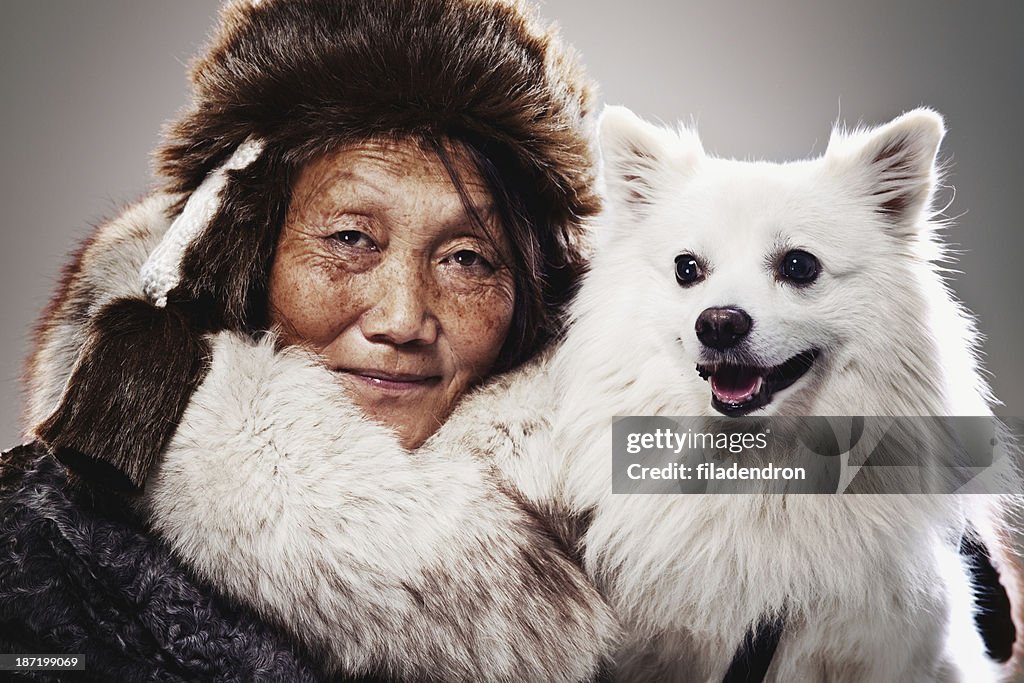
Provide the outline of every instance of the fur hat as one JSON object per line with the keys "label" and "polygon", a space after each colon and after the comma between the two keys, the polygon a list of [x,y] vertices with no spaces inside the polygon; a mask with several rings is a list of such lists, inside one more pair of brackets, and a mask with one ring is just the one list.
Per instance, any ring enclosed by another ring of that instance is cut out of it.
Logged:
{"label": "fur hat", "polygon": [[[122,299],[109,303],[90,321],[90,330],[57,409],[34,430],[60,460],[86,479],[123,491],[139,491],[149,468],[176,427],[192,393],[204,375],[208,352],[203,334],[224,329],[252,333],[267,329],[266,289],[276,241],[287,210],[292,181],[305,163],[350,143],[383,136],[459,140],[480,149],[499,171],[528,184],[535,232],[559,254],[547,267],[578,273],[583,257],[582,219],[597,211],[591,143],[592,86],[579,69],[574,53],[522,3],[502,0],[249,0],[226,4],[210,48],[192,66],[193,104],[168,129],[156,159],[165,190],[179,198],[172,208],[172,226],[140,274],[147,299]],[[556,275],[541,273],[551,287],[559,286]],[[563,292],[551,300],[562,303],[569,295]]]}

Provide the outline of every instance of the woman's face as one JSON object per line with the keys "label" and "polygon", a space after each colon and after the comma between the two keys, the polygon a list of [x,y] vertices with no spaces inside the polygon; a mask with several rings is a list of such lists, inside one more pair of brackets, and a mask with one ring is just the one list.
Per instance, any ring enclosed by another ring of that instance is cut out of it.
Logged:
{"label": "woman's face", "polygon": [[371,417],[395,429],[405,447],[417,447],[442,424],[462,394],[490,370],[508,333],[513,311],[514,292],[509,243],[491,205],[490,194],[462,151],[454,146],[447,148],[470,200],[485,224],[484,230],[473,221],[441,161],[413,141],[367,141],[308,164],[297,179],[271,271],[269,289],[270,316],[286,343],[306,345],[320,353],[340,378],[356,404]]}

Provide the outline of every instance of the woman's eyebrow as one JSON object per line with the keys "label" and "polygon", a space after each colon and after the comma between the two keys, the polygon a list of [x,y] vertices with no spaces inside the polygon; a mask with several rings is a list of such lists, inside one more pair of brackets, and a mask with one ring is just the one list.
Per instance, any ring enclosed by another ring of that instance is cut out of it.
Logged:
{"label": "woman's eyebrow", "polygon": [[[346,171],[343,176],[335,174],[316,185],[297,202],[298,215],[308,220],[336,220],[347,215],[368,214],[388,205],[383,189],[370,186],[356,175]],[[344,184],[333,182],[342,177],[346,179]]]}
{"label": "woman's eyebrow", "polygon": [[458,210],[451,213],[451,219],[444,221],[445,224],[463,222],[467,220],[474,222],[474,215],[484,222],[488,222],[494,217],[497,212],[496,204],[488,199],[467,206],[459,202]]}
{"label": "woman's eyebrow", "polygon": [[440,226],[443,233],[447,234],[458,233],[487,238],[492,240],[497,239],[495,232],[500,229],[497,218],[498,211],[494,202],[488,199],[478,204],[473,204],[470,208],[460,204],[459,209],[448,216],[443,217]]}

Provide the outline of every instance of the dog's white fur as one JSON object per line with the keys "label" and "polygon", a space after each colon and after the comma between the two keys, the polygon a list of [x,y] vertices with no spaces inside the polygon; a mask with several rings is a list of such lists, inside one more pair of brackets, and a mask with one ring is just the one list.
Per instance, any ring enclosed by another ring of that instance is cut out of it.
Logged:
{"label": "dog's white fur", "polygon": [[[935,262],[942,256],[930,214],[943,121],[932,110],[915,110],[877,129],[835,133],[823,158],[786,164],[746,163],[709,157],[691,130],[670,131],[641,121],[626,109],[608,108],[601,132],[608,199],[592,267],[574,304],[571,330],[551,362],[548,377],[558,401],[551,446],[535,457],[558,459],[536,465],[559,476],[547,491],[528,478],[524,488],[546,505],[561,505],[593,519],[582,541],[586,566],[631,634],[618,653],[621,680],[720,681],[748,626],[765,616],[786,615],[786,627],[768,677],[774,681],[986,681],[997,675],[972,624],[971,588],[957,548],[974,506],[955,496],[611,495],[611,417],[618,415],[715,415],[708,384],[694,372],[700,349],[693,325],[708,306],[741,306],[756,320],[748,342],[765,365],[774,365],[810,348],[822,351],[810,372],[758,413],[798,415],[989,415],[991,399],[974,356],[975,329],[946,287]],[[801,289],[778,282],[772,258],[797,247],[815,254],[823,266],[817,282]],[[683,289],[674,278],[674,256],[696,254],[708,265],[705,281]],[[499,457],[518,482],[532,469],[506,448]]]}

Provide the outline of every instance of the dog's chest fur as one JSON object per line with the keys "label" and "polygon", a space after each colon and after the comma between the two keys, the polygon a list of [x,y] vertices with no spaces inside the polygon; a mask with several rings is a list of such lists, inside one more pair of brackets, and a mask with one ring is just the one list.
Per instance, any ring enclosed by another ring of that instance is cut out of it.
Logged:
{"label": "dog's chest fur", "polygon": [[644,679],[643,672],[649,672],[652,680],[721,680],[748,627],[766,618],[783,617],[787,623],[776,664],[775,680],[804,680],[813,668],[828,666],[860,670],[857,680],[884,680],[885,664],[876,660],[878,632],[891,632],[940,607],[930,593],[918,587],[942,585],[946,579],[935,572],[939,552],[950,544],[939,537],[939,506],[934,501],[892,500],[814,496],[767,496],[745,495],[610,496],[596,505],[584,542],[586,566],[632,635],[620,655],[622,680]]}

